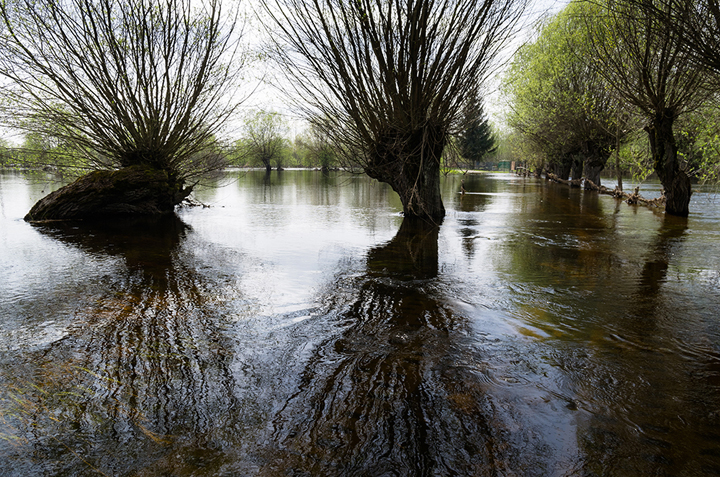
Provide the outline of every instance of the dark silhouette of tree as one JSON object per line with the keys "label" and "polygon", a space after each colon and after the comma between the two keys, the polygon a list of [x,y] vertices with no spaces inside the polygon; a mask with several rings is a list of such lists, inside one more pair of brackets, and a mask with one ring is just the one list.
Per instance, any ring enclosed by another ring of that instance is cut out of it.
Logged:
{"label": "dark silhouette of tree", "polygon": [[[677,29],[669,28],[662,16],[652,14],[649,9],[637,8],[636,0],[613,1],[605,6],[598,6],[594,15],[587,16],[586,20],[591,32],[590,38],[595,50],[594,58],[602,67],[597,70],[624,100],[636,107],[646,121],[645,130],[648,135],[654,169],[663,185],[666,198],[666,213],[679,216],[688,216],[691,193],[690,179],[681,166],[673,126],[679,115],[694,108],[707,97],[704,72],[700,69],[692,67],[693,54],[689,54]],[[670,6],[659,1],[646,0],[669,15]]]}
{"label": "dark silhouette of tree", "polygon": [[496,140],[490,124],[489,120],[485,114],[483,105],[481,100],[476,93],[472,93],[469,98],[463,112],[463,120],[465,127],[462,132],[458,135],[458,146],[462,157],[472,165],[482,160],[485,155],[493,152],[497,149]]}
{"label": "dark silhouette of tree", "polygon": [[462,127],[462,109],[467,96],[490,72],[494,58],[510,37],[524,10],[526,0],[410,0],[403,2],[384,0],[320,0],[312,2],[301,0],[262,0],[277,47],[275,55],[292,79],[291,83],[298,98],[298,107],[320,127],[347,156],[358,161],[369,176],[389,184],[400,196],[405,214],[436,221],[446,215],[440,194],[440,158],[450,137]]}
{"label": "dark silhouette of tree", "polygon": [[0,74],[10,81],[2,90],[7,100],[3,117],[12,127],[57,136],[95,168],[114,168],[141,165],[164,171],[178,184],[222,165],[211,148],[216,132],[237,108],[235,88],[237,73],[245,65],[245,57],[239,47],[239,32],[235,13],[222,9],[219,0],[167,0],[159,3],[149,0],[7,0],[0,3]]}

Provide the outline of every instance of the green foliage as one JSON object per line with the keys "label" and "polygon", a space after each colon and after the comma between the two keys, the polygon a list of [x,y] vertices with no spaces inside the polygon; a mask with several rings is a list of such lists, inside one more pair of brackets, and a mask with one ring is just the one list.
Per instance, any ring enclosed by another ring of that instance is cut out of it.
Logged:
{"label": "green foliage", "polygon": [[0,167],[5,167],[11,164],[13,157],[11,154],[11,150],[7,141],[1,138],[0,139]]}
{"label": "green foliage", "polygon": [[711,101],[692,112],[685,115],[679,120],[676,129],[676,138],[678,145],[678,154],[682,160],[689,175],[702,183],[720,183],[720,110],[716,101]]}
{"label": "green foliage", "polygon": [[647,134],[641,130],[637,130],[629,134],[625,142],[620,149],[620,161],[623,172],[629,174],[632,178],[634,182],[643,182],[654,172],[653,165],[647,140]]}
{"label": "green foliage", "polygon": [[87,155],[78,155],[77,150],[58,138],[37,132],[26,133],[23,142],[19,147],[12,146],[6,141],[0,139],[0,167],[41,170],[56,172],[62,175],[76,176],[86,173],[90,167],[86,159]]}
{"label": "green foliage", "polygon": [[304,134],[299,134],[301,135],[297,135],[291,145],[290,158],[291,162],[294,167],[309,167],[308,160],[308,155],[309,151],[307,143],[308,141]]}
{"label": "green foliage", "polygon": [[563,11],[541,23],[536,40],[525,45],[517,52],[503,81],[502,91],[509,104],[506,120],[509,125],[523,137],[525,153],[550,163],[563,164],[577,156],[587,158],[594,155],[606,160],[615,145],[617,130],[625,131],[625,127],[618,128],[618,121],[620,105],[598,73],[597,65],[593,62],[585,19],[597,7],[585,2],[572,2]]}
{"label": "green foliage", "polygon": [[323,129],[312,123],[311,126],[302,140],[306,150],[306,158],[308,166],[318,168],[325,171],[338,166],[339,162],[339,152],[329,136],[325,133]]}

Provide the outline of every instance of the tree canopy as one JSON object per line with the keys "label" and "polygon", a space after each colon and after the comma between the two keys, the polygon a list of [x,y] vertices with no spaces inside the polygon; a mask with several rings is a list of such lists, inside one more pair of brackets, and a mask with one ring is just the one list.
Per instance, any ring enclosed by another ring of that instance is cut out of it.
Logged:
{"label": "tree canopy", "polygon": [[222,8],[219,0],[167,0],[159,3],[149,0],[5,0],[0,3],[0,74],[8,80],[1,89],[8,100],[3,105],[3,118],[10,126],[59,137],[92,165],[99,168],[147,165],[164,171],[181,181],[218,166],[205,152],[217,132],[237,108],[236,79],[246,60],[240,48],[237,14]]}
{"label": "tree canopy", "polygon": [[[687,216],[691,193],[688,162],[703,164],[702,158],[693,157],[692,150],[708,152],[713,142],[703,133],[702,145],[686,133],[682,139],[684,151],[681,157],[674,129],[679,118],[704,104],[717,88],[707,77],[712,64],[706,50],[716,39],[704,36],[717,31],[712,14],[714,0],[693,1],[694,7],[684,0],[609,0],[602,2],[587,2],[574,0],[562,11],[542,24],[536,40],[520,48],[504,81],[504,90],[509,102],[508,122],[543,157],[553,165],[556,173],[566,180],[572,168],[573,179],[581,177],[578,158],[583,161],[586,178],[598,185],[599,175],[612,151],[616,152],[616,167],[619,167],[619,151],[622,139],[638,126],[646,132],[653,169],[663,184],[667,214]],[[708,18],[701,21],[696,16],[698,12],[706,12]]]}
{"label": "tree canopy", "polygon": [[620,114],[623,104],[598,72],[599,64],[590,60],[593,51],[585,18],[595,15],[597,7],[587,2],[572,2],[563,11],[541,23],[536,40],[523,46],[516,54],[504,79],[503,89],[509,104],[507,119],[509,124],[521,133],[525,139],[562,179],[567,179],[571,173],[574,179],[578,179],[584,170],[590,179],[599,186],[601,172],[620,135],[625,135],[624,115]]}
{"label": "tree canopy", "polygon": [[281,168],[281,159],[284,153],[286,142],[285,136],[288,128],[282,116],[277,112],[261,110],[257,110],[249,113],[245,118],[242,129],[243,133],[242,138],[238,144],[241,156],[248,159],[253,163],[262,164],[269,172],[272,168],[273,161]]}
{"label": "tree canopy", "polygon": [[646,0],[668,13],[665,17],[652,14],[643,8],[637,9],[633,0],[611,1],[593,16],[586,19],[594,52],[592,56],[600,67],[598,71],[608,83],[614,92],[634,107],[645,123],[644,128],[648,136],[654,170],[663,185],[666,198],[666,212],[672,215],[687,216],[689,212],[689,203],[692,192],[688,175],[681,166],[674,131],[674,123],[680,115],[697,107],[707,98],[705,70],[693,66],[692,53],[686,48],[678,31],[667,24],[666,20],[672,6],[659,0]]}

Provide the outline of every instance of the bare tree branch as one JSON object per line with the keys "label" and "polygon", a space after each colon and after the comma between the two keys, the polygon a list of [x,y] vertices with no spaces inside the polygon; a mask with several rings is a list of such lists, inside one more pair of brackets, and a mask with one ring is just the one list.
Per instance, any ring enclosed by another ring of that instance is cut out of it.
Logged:
{"label": "bare tree branch", "polygon": [[235,112],[239,103],[235,89],[239,72],[248,60],[241,51],[238,12],[223,9],[219,0],[194,1],[184,0],[4,0],[0,2],[0,74],[10,81],[1,90],[10,100],[3,108],[3,120],[12,127],[55,135],[71,145],[96,167],[124,167],[141,163],[163,170],[182,181],[217,166],[214,154],[206,164],[200,158],[213,142],[216,134]]}

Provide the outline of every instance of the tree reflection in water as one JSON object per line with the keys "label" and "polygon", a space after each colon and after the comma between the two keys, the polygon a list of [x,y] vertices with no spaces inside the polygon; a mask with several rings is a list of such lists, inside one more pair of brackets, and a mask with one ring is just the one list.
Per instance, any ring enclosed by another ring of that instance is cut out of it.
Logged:
{"label": "tree reflection in water", "polygon": [[330,339],[319,345],[304,369],[301,384],[274,421],[274,440],[280,447],[272,450],[274,461],[264,469],[268,476],[284,471],[291,475],[453,475],[482,475],[495,472],[502,465],[492,462],[499,427],[486,421],[489,406],[476,376],[463,376],[464,370],[458,363],[452,335],[463,323],[444,302],[435,282],[438,272],[438,227],[405,219],[397,235],[386,245],[373,249],[368,253],[366,273],[341,280],[334,290],[344,290],[326,298],[330,309],[335,309],[346,327],[341,336]]}
{"label": "tree reflection in water", "polygon": [[222,304],[205,277],[201,278],[184,260],[177,260],[178,246],[184,238],[187,226],[173,215],[156,221],[124,221],[93,225],[41,225],[43,233],[91,254],[110,254],[124,258],[125,272],[106,276],[104,294],[78,313],[76,327],[63,339],[30,357],[9,385],[18,403],[13,423],[34,447],[35,467],[25,469],[26,473],[80,474],[94,470],[111,475],[125,475],[139,472],[176,474],[180,470],[191,472],[201,467],[209,473],[221,463],[213,455],[237,430],[223,424],[228,413],[237,405],[228,344],[222,332]]}
{"label": "tree reflection in water", "polygon": [[648,258],[644,265],[640,281],[640,288],[637,295],[638,300],[643,306],[649,308],[637,311],[637,317],[651,317],[655,314],[651,311],[654,306],[653,302],[657,300],[661,285],[665,281],[670,262],[674,253],[674,248],[684,240],[688,227],[687,218],[670,216],[665,216],[661,227],[648,254]]}
{"label": "tree reflection in water", "polygon": [[[717,432],[718,416],[711,412],[703,416],[698,410],[715,408],[717,382],[702,382],[703,375],[717,376],[718,355],[710,346],[690,346],[683,342],[688,331],[699,334],[697,329],[689,329],[696,320],[680,313],[671,293],[664,290],[670,266],[678,267],[675,259],[687,236],[688,224],[686,218],[666,216],[644,255],[645,261],[633,287],[631,304],[615,326],[615,336],[597,353],[595,369],[584,376],[585,388],[591,391],[584,397],[587,402],[595,401],[596,408],[579,427],[578,439],[584,454],[584,470],[591,475],[716,475],[720,468],[712,462],[720,437]],[[664,343],[679,343],[685,356],[680,359]]]}

